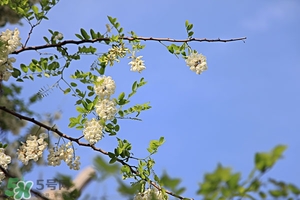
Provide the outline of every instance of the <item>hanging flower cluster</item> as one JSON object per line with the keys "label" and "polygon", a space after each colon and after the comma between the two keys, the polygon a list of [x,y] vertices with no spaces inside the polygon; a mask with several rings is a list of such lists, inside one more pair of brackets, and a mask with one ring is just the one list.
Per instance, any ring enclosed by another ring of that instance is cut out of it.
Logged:
{"label": "hanging flower cluster", "polygon": [[[0,166],[5,169],[7,169],[8,164],[11,163],[11,157],[5,154],[4,151],[5,149],[4,148],[0,148]],[[1,170],[0,172],[0,183],[1,183],[3,179],[4,181],[5,175]]]}
{"label": "hanging flower cluster", "polygon": [[186,61],[187,66],[189,66],[192,71],[196,72],[196,74],[200,74],[207,69],[206,57],[201,54],[200,54],[193,52],[187,57],[185,61]]}
{"label": "hanging flower cluster", "polygon": [[91,120],[86,122],[84,131],[83,132],[84,137],[89,143],[93,145],[94,144],[100,140],[102,139],[103,135],[102,131],[103,127],[100,125],[99,121],[98,121],[94,118]]}
{"label": "hanging flower cluster", "polygon": [[[111,95],[114,94],[116,86],[114,81],[110,76],[106,77],[107,76],[102,76],[97,78],[96,82],[94,84],[94,89],[95,93],[99,96],[99,100],[96,105],[95,108],[96,108],[96,112],[100,118],[100,119],[105,121],[108,120],[113,120],[115,115],[117,111],[116,107],[116,103],[112,100],[111,99]],[[103,131],[102,131],[104,127],[100,124],[99,120],[97,120],[94,118],[91,120],[86,122],[85,125],[83,132],[84,137],[90,144],[94,144],[100,140],[102,139],[103,135]]]}
{"label": "hanging flower cluster", "polygon": [[162,200],[164,199],[162,193],[158,191],[159,190],[152,188],[151,190],[150,188],[148,189],[144,192],[142,193],[138,193],[134,198],[134,200],[155,200],[153,199],[158,200]]}
{"label": "hanging flower cluster", "polygon": [[144,56],[139,56],[137,57],[135,56],[135,52],[133,52],[133,55],[128,58],[132,58],[132,61],[128,63],[130,64],[128,65],[131,65],[131,69],[129,70],[134,71],[140,72],[139,73],[145,69],[146,69],[145,64],[144,66],[144,61],[140,59]]}
{"label": "hanging flower cluster", "polygon": [[43,151],[47,148],[48,144],[48,143],[43,140],[49,136],[45,133],[43,133],[39,135],[39,139],[37,139],[37,136],[31,135],[30,134],[25,143],[22,142],[21,148],[17,150],[18,158],[24,165],[27,165],[29,160],[32,160],[37,161],[41,156],[42,158]]}
{"label": "hanging flower cluster", "polygon": [[50,154],[49,154],[47,159],[48,161],[48,165],[52,166],[56,166],[60,165],[62,160],[65,162],[66,162],[70,169],[79,170],[80,168],[80,164],[81,164],[79,160],[81,158],[78,156],[76,156],[74,160],[74,151],[72,147],[72,142],[68,142],[67,144],[63,144],[59,147],[57,147],[57,146],[52,149],[49,150]]}
{"label": "hanging flower cluster", "polygon": [[16,29],[13,31],[12,31],[8,29],[6,31],[1,33],[0,36],[0,80],[8,81],[8,80],[12,74],[11,71],[12,69],[13,71],[12,63],[15,62],[15,58],[8,58],[8,55],[13,52],[17,49],[17,47],[21,45],[20,40],[21,40],[19,36],[19,31],[20,30]]}

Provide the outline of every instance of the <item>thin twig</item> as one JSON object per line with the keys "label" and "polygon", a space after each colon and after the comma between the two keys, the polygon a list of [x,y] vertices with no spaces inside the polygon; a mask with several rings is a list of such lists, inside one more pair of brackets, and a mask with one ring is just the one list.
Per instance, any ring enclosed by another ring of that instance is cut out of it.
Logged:
{"label": "thin twig", "polygon": [[[198,38],[180,39],[164,38],[144,37],[129,37],[125,36],[120,38],[121,39],[129,41],[137,40],[152,41],[156,41],[160,42],[164,41],[169,42],[174,42],[178,43],[191,42],[195,41],[198,42],[222,42],[227,43],[225,42],[243,41],[247,39],[246,37],[227,39],[219,39],[221,38],[215,39]],[[67,40],[60,42],[56,44],[49,44],[38,46],[34,46],[22,48],[11,53],[14,54],[18,54],[24,51],[35,50],[51,48],[56,47],[61,47],[68,44],[77,44],[77,45],[85,43],[92,43],[105,41],[109,41],[112,39],[108,37],[102,37],[104,38],[100,38],[89,40]]]}

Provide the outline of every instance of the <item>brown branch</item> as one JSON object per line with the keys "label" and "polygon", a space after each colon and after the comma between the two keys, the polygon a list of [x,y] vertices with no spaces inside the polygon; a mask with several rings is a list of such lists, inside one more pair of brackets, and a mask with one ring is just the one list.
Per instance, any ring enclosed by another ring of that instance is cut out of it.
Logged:
{"label": "brown branch", "polygon": [[[108,156],[108,152],[105,151],[105,150],[95,147],[95,146],[88,143],[84,143],[79,141],[82,137],[76,138],[71,137],[63,133],[57,129],[53,127],[51,127],[38,121],[33,118],[28,117],[20,114],[14,111],[8,109],[4,106],[0,106],[0,110],[2,110],[10,114],[19,118],[19,119],[29,121],[39,126],[44,128],[49,131],[55,132],[56,133],[60,136],[69,140],[77,143],[78,145],[92,148],[92,149],[101,153],[107,156]],[[128,166],[131,172],[134,174],[138,175],[139,173],[134,169],[135,167],[130,165],[123,160],[117,158],[117,160],[115,160],[124,166]],[[179,199],[187,199],[183,197],[175,194],[173,192],[166,190],[166,193]],[[156,182],[150,181],[151,185],[158,189],[159,190],[161,190],[161,188],[154,183]]]}
{"label": "brown branch", "polygon": [[[46,200],[50,200],[50,199],[44,196],[39,192],[37,190],[31,189],[30,192],[33,193],[33,194],[41,199]],[[4,173],[6,177],[15,178],[17,178],[11,174],[0,165],[0,170]]]}
{"label": "brown branch", "polygon": [[[247,39],[246,37],[227,39],[219,39],[221,38],[215,39],[211,39],[201,38],[203,39],[197,38],[181,39],[163,38],[143,37],[131,37],[123,36],[125,37],[121,37],[121,39],[129,41],[138,40],[150,41],[167,42],[180,42],[178,43],[190,42],[194,41],[199,42],[224,42],[224,43],[228,42],[239,41],[243,41]],[[106,41],[110,41],[110,37],[102,37],[104,38],[100,38],[89,40],[66,40],[62,42],[60,42],[56,44],[49,44],[38,46],[34,46],[22,48],[11,53],[14,54],[18,54],[24,51],[35,50],[50,48],[57,47],[61,47],[68,44],[75,44],[77,45],[85,43],[92,43]]]}

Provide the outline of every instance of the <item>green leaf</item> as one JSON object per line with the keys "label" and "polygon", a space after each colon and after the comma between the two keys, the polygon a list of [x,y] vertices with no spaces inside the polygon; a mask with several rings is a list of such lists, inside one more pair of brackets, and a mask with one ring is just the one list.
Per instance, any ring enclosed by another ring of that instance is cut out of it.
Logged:
{"label": "green leaf", "polygon": [[118,99],[119,101],[123,99],[124,99],[125,95],[125,93],[123,92],[119,95]]}
{"label": "green leaf", "polygon": [[38,7],[34,5],[33,4],[31,8],[35,14],[38,14]]}
{"label": "green leaf", "polygon": [[76,87],[78,85],[74,82],[72,82],[69,84],[73,87]]}
{"label": "green leaf", "polygon": [[174,52],[173,46],[172,45],[168,46],[168,48],[169,52],[173,54]]}
{"label": "green leaf", "polygon": [[135,91],[137,88],[137,81],[135,81],[132,86],[132,91]]}
{"label": "green leaf", "polygon": [[107,16],[111,24],[115,24],[115,23],[117,19],[115,18],[110,17],[112,16]]}
{"label": "green leaf", "polygon": [[84,39],[89,40],[90,38],[90,37],[87,33],[83,28],[80,29],[81,35],[82,35]]}
{"label": "green leaf", "polygon": [[64,94],[68,94],[71,90],[71,88],[66,88],[68,89],[64,90]]}
{"label": "green leaf", "polygon": [[193,28],[193,24],[189,24],[187,27],[188,32],[189,31]]}
{"label": "green leaf", "polygon": [[99,71],[100,75],[104,75],[105,71],[105,68],[103,67],[101,67]]}
{"label": "green leaf", "polygon": [[195,32],[192,31],[188,32],[188,37],[192,37],[194,33]]}
{"label": "green leaf", "polygon": [[186,20],[185,23],[185,27],[187,28],[189,24],[188,20]]}
{"label": "green leaf", "polygon": [[13,68],[12,76],[15,78],[16,78],[21,75],[21,71],[18,69],[17,68]]}
{"label": "green leaf", "polygon": [[92,37],[92,39],[96,39],[97,38],[97,34],[95,33],[93,29],[90,29],[90,33]]}
{"label": "green leaf", "polygon": [[287,146],[285,145],[279,145],[275,147],[272,152],[273,156],[276,160],[282,157],[283,152],[287,149]]}
{"label": "green leaf", "polygon": [[76,110],[80,113],[86,113],[87,111],[85,108],[78,106],[77,105]]}
{"label": "green leaf", "polygon": [[75,34],[75,36],[82,40],[84,40],[84,39],[81,35],[77,34]]}
{"label": "green leaf", "polygon": [[28,68],[25,64],[21,64],[20,66],[23,72],[27,73],[28,72]]}

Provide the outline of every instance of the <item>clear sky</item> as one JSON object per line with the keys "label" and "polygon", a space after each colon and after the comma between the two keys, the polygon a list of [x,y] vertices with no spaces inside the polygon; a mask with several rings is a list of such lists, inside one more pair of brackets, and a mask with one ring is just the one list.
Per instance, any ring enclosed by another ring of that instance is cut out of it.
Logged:
{"label": "clear sky", "polygon": [[[182,185],[188,188],[183,196],[195,198],[199,182],[203,180],[204,173],[213,171],[218,163],[231,167],[237,172],[242,172],[245,179],[254,165],[254,154],[259,151],[268,151],[278,144],[287,144],[288,148],[283,159],[265,177],[272,177],[300,185],[300,164],[299,160],[300,144],[300,105],[300,37],[300,4],[299,0],[247,1],[198,1],[194,0],[186,1],[171,0],[157,1],[100,1],[96,0],[82,1],[76,0],[70,1],[62,0],[48,15],[49,19],[36,28],[28,45],[34,46],[44,44],[42,36],[48,35],[47,29],[57,30],[64,34],[64,39],[77,39],[74,35],[82,28],[104,32],[108,15],[116,17],[127,33],[132,30],[139,36],[165,37],[181,39],[187,38],[184,25],[186,19],[194,24],[194,37],[216,39],[216,38],[227,39],[247,36],[246,42],[218,43],[191,43],[192,47],[207,57],[208,70],[199,76],[189,70],[184,61],[173,56],[159,42],[145,42],[146,48],[137,55],[143,55],[147,69],[140,74],[131,72],[126,58],[119,64],[106,70],[115,79],[117,86],[116,94],[123,92],[130,93],[132,82],[143,77],[149,82],[132,98],[132,103],[141,103],[150,101],[153,108],[141,114],[142,122],[125,120],[121,122],[121,130],[118,137],[129,140],[133,146],[133,152],[137,158],[147,156],[147,146],[150,140],[165,136],[166,142],[154,157],[156,161],[155,172],[160,175],[165,169],[170,176],[182,178]],[[68,129],[68,118],[77,115],[74,106],[75,99],[70,96],[65,96],[56,88],[51,94],[32,108],[41,113],[61,109],[63,113],[62,118],[58,123],[60,130],[72,136],[80,135],[74,130]],[[108,182],[103,184],[91,184],[87,190],[92,195],[99,196],[105,192],[109,200],[117,196],[114,183]],[[34,179],[41,174],[48,178],[53,178],[58,171],[74,176],[77,172],[70,172],[65,164],[60,167],[40,168],[33,171],[26,179]],[[24,82],[24,97],[34,94],[42,87],[53,84],[57,79],[29,81]],[[74,62],[70,67],[70,72],[76,69],[87,70],[97,57],[87,56],[81,61]],[[86,148],[78,148],[77,154],[81,156],[82,167],[89,165],[96,154]],[[112,151],[116,143],[114,138],[106,137],[97,144],[105,150]],[[39,54],[26,52],[17,56],[17,64],[26,63]],[[25,26],[19,27],[23,43],[27,35],[29,27],[24,20]],[[106,52],[103,44],[98,51]],[[11,29],[16,26],[6,26]]]}

